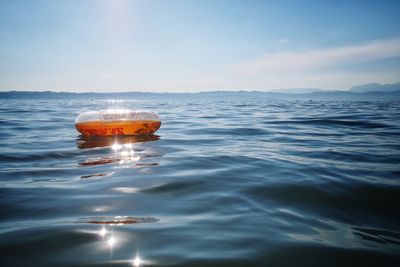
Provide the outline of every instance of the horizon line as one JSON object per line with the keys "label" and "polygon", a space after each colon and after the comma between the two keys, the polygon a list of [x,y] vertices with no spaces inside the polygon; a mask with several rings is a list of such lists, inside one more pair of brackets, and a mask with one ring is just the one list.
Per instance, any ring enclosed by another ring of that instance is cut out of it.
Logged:
{"label": "horizon line", "polygon": [[[369,86],[367,85],[388,86],[400,84],[400,80],[399,82],[380,84],[382,83],[373,82],[365,84],[360,85],[356,85],[346,89],[333,89],[305,87],[293,88],[266,89],[241,89],[235,90],[219,89],[203,91],[142,91],[138,90],[122,91],[68,91],[60,90],[62,91],[52,90],[31,90],[27,89],[19,90],[21,89],[0,90],[0,93],[16,92],[33,93],[43,93],[47,92],[56,93],[87,94],[89,93],[96,94],[109,94],[113,93],[117,94],[122,93],[137,93],[160,94],[191,94],[202,93],[225,92],[249,92],[272,93],[285,93],[296,94],[295,90],[309,90],[309,92],[298,92],[299,94],[306,93],[310,93],[315,91],[320,92],[350,92],[350,90],[356,87]],[[288,90],[294,90],[294,92],[288,92]]]}

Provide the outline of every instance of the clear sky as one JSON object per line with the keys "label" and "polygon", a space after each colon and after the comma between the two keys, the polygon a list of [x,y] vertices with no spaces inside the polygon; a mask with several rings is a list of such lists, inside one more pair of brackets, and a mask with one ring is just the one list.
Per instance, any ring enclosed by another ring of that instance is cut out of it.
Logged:
{"label": "clear sky", "polygon": [[198,91],[221,90],[267,90],[283,88],[305,88],[346,89],[352,86],[373,82],[391,83],[400,81],[400,1],[338,0],[333,1],[291,0],[262,1],[242,0],[84,0],[0,0],[0,90],[107,91]]}

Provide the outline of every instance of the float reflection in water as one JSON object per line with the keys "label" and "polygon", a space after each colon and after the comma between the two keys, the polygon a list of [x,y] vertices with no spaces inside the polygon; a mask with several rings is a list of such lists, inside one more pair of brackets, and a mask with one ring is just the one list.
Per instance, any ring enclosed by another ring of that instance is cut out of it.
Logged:
{"label": "float reflection in water", "polygon": [[140,135],[134,136],[130,135],[124,136],[89,136],[81,135],[76,141],[78,149],[84,149],[102,147],[110,147],[116,144],[120,145],[138,143],[146,142],[151,141],[155,141],[159,140],[159,136],[151,134],[152,135]]}
{"label": "float reflection in water", "polygon": [[[152,217],[143,217],[121,216],[98,216],[96,217],[83,218],[78,222],[85,223],[95,224],[112,225],[118,225],[131,224],[148,223],[152,223],[157,222],[160,220]],[[106,228],[101,228],[104,229]]]}
{"label": "float reflection in water", "polygon": [[140,146],[139,145],[146,142],[159,140],[159,136],[155,135],[144,135],[142,136],[81,136],[78,138],[76,143],[78,148],[82,149],[97,148],[110,148],[113,152],[106,155],[87,158],[86,160],[79,162],[79,166],[89,166],[107,164],[118,163],[125,166],[137,167],[154,166],[159,164],[156,162],[138,162],[142,159],[145,159],[160,156],[160,154],[151,150],[148,147]]}

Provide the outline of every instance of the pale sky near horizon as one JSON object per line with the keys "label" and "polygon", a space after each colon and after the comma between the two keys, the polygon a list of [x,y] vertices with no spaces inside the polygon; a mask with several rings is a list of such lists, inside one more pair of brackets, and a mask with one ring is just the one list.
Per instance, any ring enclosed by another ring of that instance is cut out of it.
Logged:
{"label": "pale sky near horizon", "polygon": [[302,88],[347,89],[353,86],[372,82],[391,83],[400,81],[400,1],[371,1],[337,0],[333,1],[301,0],[252,1],[238,0],[107,0],[0,0],[0,91],[17,90],[95,92],[138,91],[161,92],[185,92],[219,90],[273,90],[281,88]]}

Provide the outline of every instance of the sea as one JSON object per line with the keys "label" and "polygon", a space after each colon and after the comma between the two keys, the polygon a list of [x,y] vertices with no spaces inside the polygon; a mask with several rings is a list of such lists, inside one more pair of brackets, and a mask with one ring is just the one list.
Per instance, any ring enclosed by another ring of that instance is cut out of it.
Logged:
{"label": "sea", "polygon": [[[0,99],[0,266],[229,266],[400,266],[400,101],[299,101],[220,99],[153,100],[44,99]],[[81,136],[74,127],[75,119],[81,112],[116,108],[152,111],[158,113],[162,121],[161,128],[152,136],[124,136],[89,138]]]}

